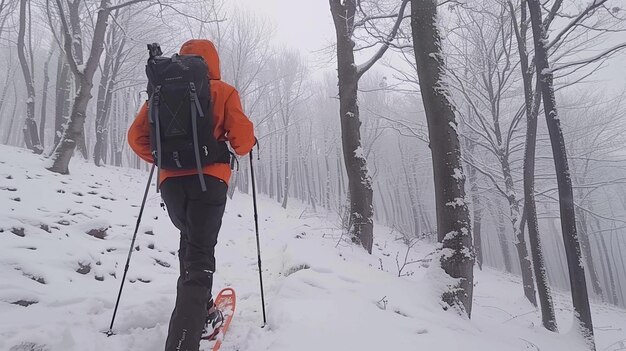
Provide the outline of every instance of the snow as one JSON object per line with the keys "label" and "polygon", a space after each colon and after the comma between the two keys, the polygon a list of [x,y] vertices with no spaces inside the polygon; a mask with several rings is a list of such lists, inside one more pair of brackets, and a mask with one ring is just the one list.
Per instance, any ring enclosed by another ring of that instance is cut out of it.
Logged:
{"label": "snow", "polygon": [[451,176],[456,180],[460,180],[464,179],[464,177],[463,170],[459,168],[454,168],[453,171],[454,174]]}
{"label": "snow", "polygon": [[[490,269],[475,272],[474,306],[471,320],[443,309],[439,295],[458,281],[445,275],[437,263],[444,250],[429,262],[410,264],[402,271],[413,273],[399,278],[395,257],[406,252],[406,246],[387,228],[375,225],[374,251],[371,256],[340,234],[335,215],[323,213],[302,218],[303,205],[284,210],[275,201],[259,196],[260,232],[268,325],[262,329],[256,248],[251,197],[238,192],[228,204],[217,249],[216,289],[233,286],[238,294],[237,313],[221,348],[225,351],[282,351],[357,350],[362,351],[399,350],[513,350],[584,350],[584,341],[569,331],[572,323],[571,301],[563,293],[555,292],[555,302],[561,334],[551,333],[541,328],[539,313],[525,300],[519,278]],[[147,172],[109,167],[96,167],[81,160],[71,161],[72,174],[67,176],[51,173],[42,167],[44,158],[16,148],[0,146],[0,320],[0,350],[94,351],[123,350],[139,351],[162,350],[175,297],[178,262],[176,255],[178,236],[152,187],[135,246],[112,337],[103,334],[110,322],[147,176]],[[598,350],[618,351],[626,329],[626,311],[604,305],[593,305]],[[420,242],[409,253],[408,262],[434,256],[435,246]]]}
{"label": "snow", "polygon": [[356,158],[363,159],[365,159],[364,152],[363,148],[360,145],[358,148],[354,150],[354,154]]}
{"label": "snow", "polygon": [[552,70],[549,68],[544,68],[543,70],[542,68],[541,75],[547,75],[552,74]]}
{"label": "snow", "polygon": [[457,125],[456,121],[451,121],[450,123],[449,121],[449,125],[457,134],[459,133],[458,129],[458,125]]}
{"label": "snow", "polygon": [[458,197],[453,200],[453,201],[446,203],[447,206],[454,207],[460,207],[465,206],[465,200],[462,198]]}

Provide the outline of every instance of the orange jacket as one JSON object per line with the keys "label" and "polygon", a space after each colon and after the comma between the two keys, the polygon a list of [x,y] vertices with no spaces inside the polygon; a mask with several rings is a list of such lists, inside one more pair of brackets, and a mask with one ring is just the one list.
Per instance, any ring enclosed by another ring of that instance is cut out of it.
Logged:
{"label": "orange jacket", "polygon": [[[243,112],[239,95],[236,89],[221,80],[218,55],[213,43],[208,40],[193,39],[184,43],[180,50],[181,55],[190,54],[201,55],[207,63],[209,68],[210,89],[214,123],[214,136],[219,140],[227,140],[236,154],[241,156],[250,152],[255,143],[253,125]],[[153,163],[150,142],[150,127],[148,117],[148,108],[145,102],[128,131],[128,142],[133,151],[146,162]],[[228,184],[231,175],[230,164],[217,163],[203,167],[203,173],[221,179]],[[196,170],[171,170],[161,169],[159,183],[170,177],[198,174]]]}

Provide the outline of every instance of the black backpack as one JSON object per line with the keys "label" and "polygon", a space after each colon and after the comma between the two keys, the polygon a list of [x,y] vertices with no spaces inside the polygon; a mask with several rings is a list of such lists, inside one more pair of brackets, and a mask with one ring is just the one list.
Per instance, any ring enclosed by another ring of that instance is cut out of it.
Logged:
{"label": "black backpack", "polygon": [[230,163],[230,155],[226,142],[218,142],[214,136],[214,124],[210,99],[210,83],[207,64],[201,56],[175,54],[171,57],[164,57],[157,43],[149,45],[150,57],[146,66],[149,117],[151,129],[150,138],[152,154],[158,169],[179,170],[197,169],[203,191],[207,191],[202,171],[203,166],[215,163]]}

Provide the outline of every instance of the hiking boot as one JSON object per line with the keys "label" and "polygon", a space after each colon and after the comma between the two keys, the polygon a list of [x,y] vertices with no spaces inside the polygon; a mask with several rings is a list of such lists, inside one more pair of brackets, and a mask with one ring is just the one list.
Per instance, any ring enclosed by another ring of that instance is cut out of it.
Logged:
{"label": "hiking boot", "polygon": [[212,299],[208,305],[208,313],[203,332],[202,339],[209,340],[214,340],[219,332],[220,329],[224,322],[224,317],[222,312],[217,308]]}

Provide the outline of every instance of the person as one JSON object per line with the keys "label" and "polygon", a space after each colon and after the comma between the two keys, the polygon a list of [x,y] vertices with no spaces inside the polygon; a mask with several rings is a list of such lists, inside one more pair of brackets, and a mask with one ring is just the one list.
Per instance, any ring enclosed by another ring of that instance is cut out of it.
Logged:
{"label": "person", "polygon": [[[170,321],[165,351],[197,351],[204,329],[217,328],[223,319],[222,314],[214,306],[211,292],[213,281],[213,275],[216,270],[215,249],[227,198],[227,189],[232,169],[228,163],[215,163],[203,167],[202,171],[206,186],[206,191],[202,191],[197,170],[160,170],[159,181],[162,198],[166,205],[170,219],[180,232],[180,245],[179,252],[180,274],[177,284],[177,293],[175,305]],[[209,66],[210,95],[214,124],[214,135],[218,141],[228,141],[232,150],[240,156],[250,153],[255,143],[253,124],[244,113],[238,92],[235,88],[221,80],[218,52],[210,40],[193,39],[184,43],[180,50],[180,55],[201,55]],[[150,143],[150,126],[148,118],[148,105],[144,103],[128,132],[128,142],[133,151],[146,162],[154,163]]]}

